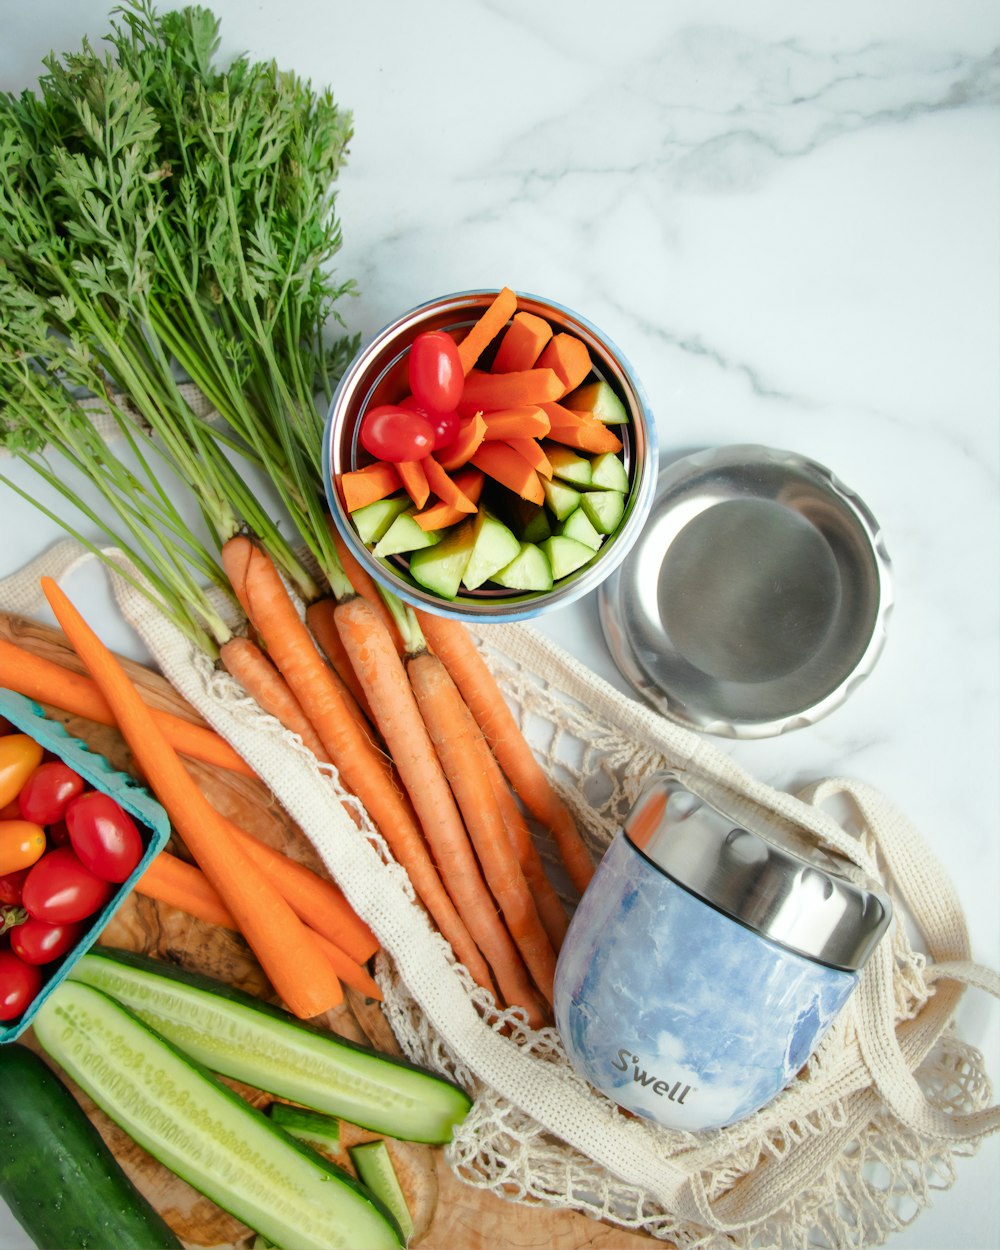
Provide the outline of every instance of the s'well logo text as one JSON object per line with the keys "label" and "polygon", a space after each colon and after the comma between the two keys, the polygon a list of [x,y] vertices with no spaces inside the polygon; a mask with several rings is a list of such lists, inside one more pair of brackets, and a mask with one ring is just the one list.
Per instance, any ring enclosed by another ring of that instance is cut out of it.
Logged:
{"label": "s'well logo text", "polygon": [[621,1072],[627,1072],[631,1066],[633,1082],[652,1089],[653,1093],[661,1097],[666,1096],[669,1100],[681,1105],[692,1087],[688,1085],[681,1086],[681,1081],[676,1081],[671,1085],[670,1081],[657,1077],[639,1066],[639,1055],[630,1054],[628,1048],[620,1048],[616,1060],[612,1060],[612,1067]]}

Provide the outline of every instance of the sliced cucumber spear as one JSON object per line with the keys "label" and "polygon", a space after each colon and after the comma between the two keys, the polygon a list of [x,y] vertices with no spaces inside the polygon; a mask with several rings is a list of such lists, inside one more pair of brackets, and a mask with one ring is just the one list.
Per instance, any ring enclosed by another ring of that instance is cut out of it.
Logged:
{"label": "sliced cucumber spear", "polygon": [[386,1143],[380,1140],[365,1143],[350,1147],[348,1153],[360,1181],[377,1196],[392,1213],[407,1239],[413,1234],[414,1223]]}
{"label": "sliced cucumber spear", "polygon": [[273,1122],[297,1139],[324,1152],[335,1155],[340,1152],[340,1123],[337,1118],[323,1113],[281,1102],[272,1102],[266,1113]]}

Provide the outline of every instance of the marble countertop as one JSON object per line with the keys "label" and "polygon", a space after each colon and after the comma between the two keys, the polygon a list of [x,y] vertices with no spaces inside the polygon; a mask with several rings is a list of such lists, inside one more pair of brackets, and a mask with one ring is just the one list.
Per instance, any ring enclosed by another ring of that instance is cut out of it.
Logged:
{"label": "marble countertop", "polygon": [[[850,776],[876,785],[910,815],[948,871],[966,910],[974,958],[1000,968],[1000,672],[998,434],[1000,371],[1000,9],[974,0],[935,4],[708,0],[644,0],[607,6],[592,1],[345,4],[216,0],[225,52],[269,56],[333,91],[354,114],[355,134],[338,201],[345,235],[338,271],[357,280],[360,293],[343,312],[364,337],[430,294],[498,284],[544,294],[584,313],[624,349],[651,399],[664,456],[741,441],[791,449],[824,463],[863,498],[881,522],[893,563],[896,601],[885,650],[872,675],[825,721],[777,739],[719,745],[765,781],[791,791],[821,776]],[[999,1140],[957,1162],[955,1183],[888,1243],[895,1250],[1000,1245]],[[40,0],[3,6],[0,88],[30,87],[50,46],[68,50],[107,29],[105,0]],[[537,627],[622,689],[590,598],[543,619]],[[56,527],[2,486],[2,576],[61,537]],[[143,660],[142,644],[116,619],[101,573],[94,565],[72,574],[73,597],[113,647]],[[961,1035],[984,1051],[994,1080],[1000,1075],[998,1004],[969,992],[958,1016]],[[29,1245],[4,1210],[0,1210],[0,1250]],[[5,461],[3,471],[33,488],[31,475]]]}

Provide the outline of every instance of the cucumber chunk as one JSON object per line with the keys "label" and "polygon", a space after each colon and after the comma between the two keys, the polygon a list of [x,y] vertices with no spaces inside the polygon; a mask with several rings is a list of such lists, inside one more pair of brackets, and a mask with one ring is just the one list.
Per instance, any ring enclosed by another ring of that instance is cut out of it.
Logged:
{"label": "cucumber chunk", "polygon": [[561,401],[564,406],[574,411],[587,413],[607,425],[624,424],[628,423],[628,414],[619,396],[608,382],[602,380],[582,385]]}
{"label": "cucumber chunk", "polygon": [[442,539],[442,531],[425,531],[413,518],[412,512],[404,512],[395,517],[382,537],[374,547],[373,554],[379,558],[419,550],[438,544]]}
{"label": "cucumber chunk", "polygon": [[410,558],[410,572],[415,581],[423,587],[444,598],[455,599],[470,560],[475,542],[475,534],[472,518],[444,532],[441,541],[435,545],[413,552]]}
{"label": "cucumber chunk", "polygon": [[545,591],[551,589],[553,584],[552,569],[544,552],[538,545],[522,542],[519,554],[506,566],[494,574],[493,580],[506,588],[527,591]]}
{"label": "cucumber chunk", "polygon": [[374,501],[370,504],[365,505],[351,514],[351,520],[361,540],[369,546],[380,541],[395,519],[402,513],[408,510],[411,504],[410,497],[406,493]]}
{"label": "cucumber chunk", "polygon": [[68,1074],[134,1140],[178,1176],[275,1245],[289,1248],[394,1250],[403,1245],[402,1233],[388,1210],[347,1173],[276,1127],[266,1116],[153,1031],[128,1010],[97,989],[71,978],[58,986],[40,1008],[33,1023],[38,1041]]}
{"label": "cucumber chunk", "polygon": [[588,518],[599,532],[606,535],[611,534],[619,523],[624,512],[624,496],[621,492],[606,490],[608,491],[590,491],[582,496],[581,506]]}
{"label": "cucumber chunk", "polygon": [[590,486],[592,477],[591,461],[586,457],[578,454],[570,448],[556,443],[544,442],[542,447],[552,467],[554,476],[562,481],[566,481],[577,487],[585,488]]}
{"label": "cucumber chunk", "polygon": [[151,1027],[210,1069],[279,1097],[338,1117],[381,1134],[435,1144],[449,1142],[453,1126],[463,1120],[472,1102],[463,1090],[430,1071],[387,1056],[296,1020],[292,1015],[217,981],[133,955],[104,948],[88,952],[71,971],[72,978],[94,985],[129,1007]]}
{"label": "cucumber chunk", "polygon": [[595,488],[613,490],[626,493],[629,487],[628,474],[622,461],[615,453],[606,452],[595,456],[591,463],[592,474],[591,485]]}
{"label": "cucumber chunk", "polygon": [[582,493],[564,482],[554,479],[544,479],[542,483],[546,503],[557,520],[562,520],[580,505]]}
{"label": "cucumber chunk", "polygon": [[602,545],[604,536],[594,526],[592,522],[582,508],[577,508],[562,521],[557,524],[556,532],[561,535],[585,544],[595,551]]}
{"label": "cucumber chunk", "polygon": [[555,535],[544,541],[541,546],[550,563],[553,579],[558,580],[571,574],[591,560],[595,553],[593,548],[570,537]]}
{"label": "cucumber chunk", "polygon": [[392,1213],[407,1240],[414,1232],[414,1223],[386,1143],[380,1140],[357,1145],[349,1148],[348,1153],[359,1179]]}
{"label": "cucumber chunk", "polygon": [[474,541],[469,561],[462,578],[465,588],[472,590],[480,586],[519,554],[520,543],[510,529],[495,517],[481,509],[473,521]]}
{"label": "cucumber chunk", "polygon": [[266,1113],[273,1122],[297,1139],[326,1153],[336,1155],[340,1150],[340,1123],[337,1118],[305,1108],[281,1102],[272,1102]]}

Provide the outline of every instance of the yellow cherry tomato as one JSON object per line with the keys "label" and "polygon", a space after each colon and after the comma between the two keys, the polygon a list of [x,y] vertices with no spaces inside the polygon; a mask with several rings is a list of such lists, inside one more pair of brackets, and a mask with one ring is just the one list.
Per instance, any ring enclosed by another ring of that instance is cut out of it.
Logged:
{"label": "yellow cherry tomato", "polygon": [[43,747],[27,734],[16,733],[0,737],[0,808],[6,807],[18,794],[27,779],[43,760]]}
{"label": "yellow cherry tomato", "polygon": [[25,820],[8,820],[0,822],[0,876],[31,866],[40,859],[46,848],[46,839],[44,831],[41,826]]}

